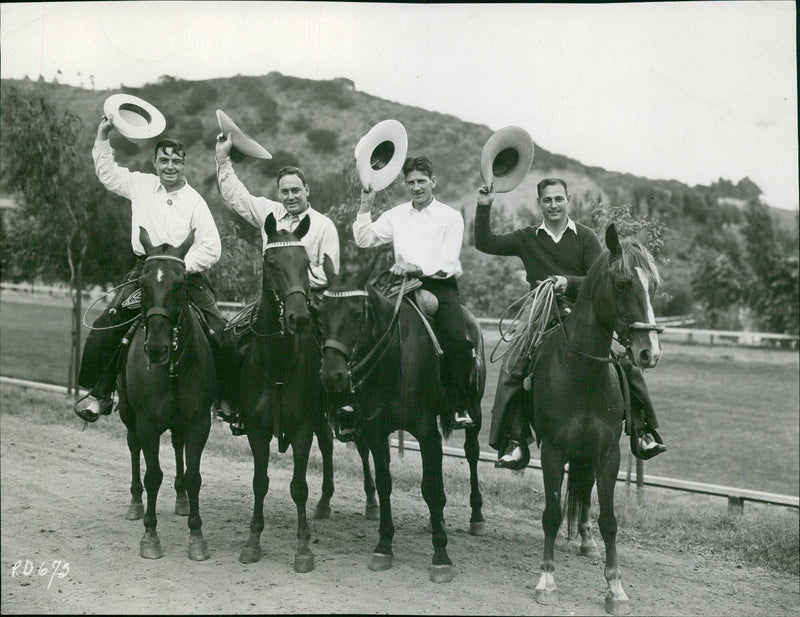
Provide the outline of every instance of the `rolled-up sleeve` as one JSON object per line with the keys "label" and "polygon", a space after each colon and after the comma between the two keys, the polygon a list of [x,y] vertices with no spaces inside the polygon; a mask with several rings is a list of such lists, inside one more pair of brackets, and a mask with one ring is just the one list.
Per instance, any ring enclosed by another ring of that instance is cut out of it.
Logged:
{"label": "rolled-up sleeve", "polygon": [[108,140],[104,140],[100,141],[96,140],[92,149],[92,154],[94,162],[96,174],[99,180],[109,191],[128,199],[132,199],[132,192],[131,181],[134,176],[134,173],[118,165],[115,160],[113,151]]}
{"label": "rolled-up sleeve", "polygon": [[194,243],[185,256],[186,271],[190,273],[206,271],[218,261],[221,255],[221,240],[215,222],[205,201],[200,198],[194,209],[192,220],[192,227],[195,232]]}
{"label": "rolled-up sleeve", "polygon": [[392,223],[388,211],[380,215],[377,220],[373,223],[369,212],[358,213],[353,224],[353,228],[354,240],[359,247],[364,248],[383,245],[392,241],[394,236]]}
{"label": "rolled-up sleeve", "polygon": [[217,164],[217,179],[219,188],[225,203],[255,227],[260,228],[265,220],[268,214],[272,210],[270,206],[271,202],[267,198],[253,196],[235,174],[232,164],[229,158],[223,162]]}

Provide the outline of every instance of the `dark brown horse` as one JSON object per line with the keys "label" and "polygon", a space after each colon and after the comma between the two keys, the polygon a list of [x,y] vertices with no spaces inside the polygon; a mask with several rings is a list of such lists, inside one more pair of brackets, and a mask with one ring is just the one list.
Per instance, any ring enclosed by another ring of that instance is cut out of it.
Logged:
{"label": "dark brown horse", "polygon": [[[364,291],[359,282],[352,282],[348,285],[334,282],[324,296],[321,309],[321,320],[324,340],[321,376],[324,387],[330,392],[350,392],[359,416],[359,431],[365,436],[373,456],[380,511],[379,539],[369,566],[370,570],[386,570],[392,566],[394,526],[391,513],[391,488],[389,434],[397,429],[407,431],[419,442],[423,467],[422,493],[429,509],[434,550],[430,579],[434,582],[449,582],[454,576],[453,566],[446,549],[447,541],[443,511],[446,501],[442,473],[442,434],[436,422],[439,418],[446,437],[453,428],[453,412],[449,410],[439,375],[439,363],[432,341],[419,316],[408,302],[396,303],[389,300],[369,284]],[[480,330],[474,318],[467,312],[468,331],[478,354],[479,362],[473,381],[471,416],[476,420],[476,426],[466,430],[465,450],[471,471],[471,534],[483,533],[482,499],[477,480],[478,443],[481,415],[480,406],[485,380],[485,368]]]}
{"label": "dark brown horse", "polygon": [[128,431],[127,439],[132,461],[132,500],[127,518],[140,518],[142,488],[139,473],[140,451],[144,454],[146,469],[143,482],[147,493],[147,507],[144,517],[145,533],[140,544],[140,555],[146,558],[161,558],[162,552],[157,532],[156,502],[163,475],[159,463],[159,438],[164,431],[171,430],[176,459],[176,513],[184,514],[188,495],[189,557],[194,560],[208,559],[208,549],[202,533],[202,521],[199,513],[200,459],[210,431],[210,408],[216,389],[214,364],[210,344],[198,317],[190,305],[184,257],[194,241],[194,232],[178,247],[166,245],[154,247],[146,230],[140,227],[140,239],[147,255],[139,280],[142,292],[141,308],[144,319],[132,338],[125,367],[120,376],[120,415]]}
{"label": "dark brown horse", "polygon": [[617,374],[609,361],[614,332],[627,349],[632,362],[641,369],[654,367],[662,355],[650,297],[660,279],[653,259],[645,247],[636,242],[623,249],[614,226],[610,224],[605,235],[607,250],[594,262],[581,286],[574,309],[561,325],[546,335],[537,354],[533,382],[536,436],[540,442],[546,504],[542,517],[545,540],[542,573],[535,591],[536,600],[547,605],[556,602],[556,587],[554,579],[554,542],[563,517],[560,499],[565,464],[569,464],[567,495],[568,536],[571,537],[576,522],[582,539],[581,553],[588,556],[599,555],[592,536],[589,512],[592,488],[596,481],[600,511],[598,525],[605,544],[605,578],[609,582],[604,606],[610,614],[623,614],[630,611],[628,599],[622,587],[616,549],[617,522],[614,512],[614,490],[620,463],[619,443],[625,409],[625,397]]}
{"label": "dark brown horse", "polygon": [[[308,572],[314,569],[314,558],[309,546],[309,530],[306,512],[308,493],[306,474],[311,444],[316,428],[324,459],[331,460],[332,445],[326,437],[322,388],[319,380],[320,344],[313,332],[308,303],[309,285],[308,272],[309,258],[300,240],[309,231],[310,219],[306,215],[293,232],[277,229],[274,216],[269,214],[264,225],[268,240],[263,257],[262,290],[257,316],[252,328],[253,335],[245,355],[239,378],[238,399],[254,461],[253,489],[254,505],[249,537],[238,558],[243,564],[259,561],[261,554],[260,537],[264,527],[263,507],[269,484],[268,471],[270,444],[273,437],[277,438],[279,451],[285,452],[291,444],[294,468],[290,491],[297,510],[297,549],[294,566],[296,572]],[[332,492],[332,469],[326,463],[323,502]],[[330,511],[326,502],[322,507],[322,518]]]}

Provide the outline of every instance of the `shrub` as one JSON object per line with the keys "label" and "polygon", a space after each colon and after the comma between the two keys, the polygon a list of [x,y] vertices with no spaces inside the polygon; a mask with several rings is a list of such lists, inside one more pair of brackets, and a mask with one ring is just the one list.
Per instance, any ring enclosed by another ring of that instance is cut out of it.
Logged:
{"label": "shrub", "polygon": [[193,115],[205,108],[211,103],[218,99],[218,92],[209,82],[201,82],[193,87],[190,91],[183,110],[189,115]]}
{"label": "shrub", "polygon": [[331,153],[335,151],[338,144],[338,133],[328,129],[314,129],[307,131],[306,135],[309,142],[317,153]]}

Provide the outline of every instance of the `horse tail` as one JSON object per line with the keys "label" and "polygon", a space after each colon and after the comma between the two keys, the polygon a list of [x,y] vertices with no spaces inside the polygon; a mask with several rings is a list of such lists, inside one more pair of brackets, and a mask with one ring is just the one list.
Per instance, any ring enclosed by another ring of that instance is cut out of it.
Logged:
{"label": "horse tail", "polygon": [[443,438],[447,440],[451,435],[455,426],[455,411],[448,411],[439,415],[439,424]]}
{"label": "horse tail", "polygon": [[578,527],[581,511],[585,508],[589,508],[591,499],[591,491],[596,478],[596,459],[592,457],[582,457],[569,460],[569,468],[567,484],[566,511],[568,525],[567,534],[568,539],[573,538],[573,532]]}

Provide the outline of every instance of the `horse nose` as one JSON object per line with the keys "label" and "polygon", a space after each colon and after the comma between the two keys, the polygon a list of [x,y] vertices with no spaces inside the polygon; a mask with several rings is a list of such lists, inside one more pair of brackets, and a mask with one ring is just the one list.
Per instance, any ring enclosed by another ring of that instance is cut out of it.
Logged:
{"label": "horse nose", "polygon": [[347,384],[347,372],[342,369],[329,369],[327,370],[323,368],[320,371],[321,380],[326,391],[331,392],[343,392]]}
{"label": "horse nose", "polygon": [[290,332],[295,333],[300,333],[304,331],[309,323],[309,315],[305,314],[296,314],[293,312],[287,316],[287,322]]}
{"label": "horse nose", "polygon": [[659,361],[661,356],[660,352],[654,352],[649,349],[642,349],[638,355],[639,366],[645,368],[651,368],[656,366]]}
{"label": "horse nose", "polygon": [[145,342],[144,346],[144,350],[152,364],[162,364],[167,361],[169,354],[169,345],[165,344],[160,344],[154,345],[151,343]]}

